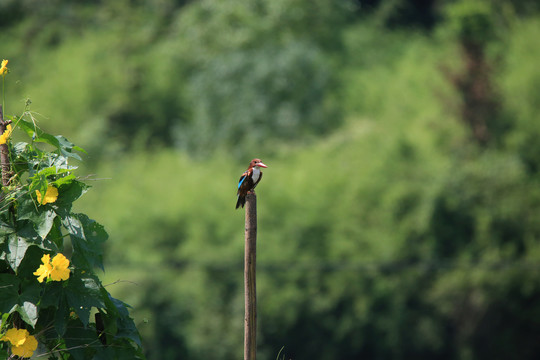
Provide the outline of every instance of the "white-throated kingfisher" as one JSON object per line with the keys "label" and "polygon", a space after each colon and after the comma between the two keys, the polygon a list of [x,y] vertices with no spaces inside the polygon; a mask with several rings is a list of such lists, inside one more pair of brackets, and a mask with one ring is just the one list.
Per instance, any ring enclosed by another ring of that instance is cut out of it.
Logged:
{"label": "white-throated kingfisher", "polygon": [[246,195],[250,192],[252,192],[260,181],[263,174],[260,168],[268,168],[260,159],[256,158],[250,162],[248,169],[242,174],[239,180],[238,186],[237,197],[236,210],[240,207],[244,207],[246,199]]}

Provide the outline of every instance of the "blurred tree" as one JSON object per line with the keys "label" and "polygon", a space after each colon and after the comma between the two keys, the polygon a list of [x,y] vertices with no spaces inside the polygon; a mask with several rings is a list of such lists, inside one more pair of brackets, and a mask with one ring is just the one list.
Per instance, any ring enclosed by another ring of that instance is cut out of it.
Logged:
{"label": "blurred tree", "polygon": [[22,19],[24,15],[23,8],[21,2],[16,0],[8,0],[0,2],[0,29],[8,28]]}
{"label": "blurred tree", "polygon": [[[355,6],[356,12],[363,20],[371,19],[389,29],[408,29],[412,28],[423,29],[427,31],[436,30],[439,25],[445,21],[445,7],[461,2],[461,0],[351,0]],[[527,16],[531,14],[536,13],[540,10],[540,4],[535,0],[476,0],[468,2],[481,2],[485,5],[498,9],[503,13],[509,10],[514,11],[521,16]]]}
{"label": "blurred tree", "polygon": [[495,39],[496,34],[493,14],[489,3],[478,1],[458,1],[448,7],[448,32],[457,39],[460,47],[463,64],[463,69],[461,73],[455,74],[448,73],[449,80],[453,83],[460,97],[461,120],[470,128],[473,140],[484,146],[501,138],[506,127],[501,123],[502,119],[499,96],[493,83],[493,65],[486,55],[487,46]]}
{"label": "blurred tree", "polygon": [[333,52],[341,47],[340,33],[347,15],[346,8],[326,1],[285,0],[241,3],[234,1],[203,1],[193,4],[179,14],[176,33],[181,40],[178,61],[184,65],[184,92],[189,116],[183,117],[176,127],[177,146],[197,154],[207,153],[220,149],[232,149],[237,155],[274,149],[276,142],[305,139],[338,127],[341,118],[335,103],[331,103],[329,95],[335,88],[333,76],[337,63],[332,57]]}
{"label": "blurred tree", "polygon": [[[341,32],[351,18],[345,2],[268,0],[242,3],[235,1],[120,1],[96,5],[91,2],[73,3],[61,0],[55,0],[53,4],[30,0],[22,5],[24,17],[15,29],[25,40],[25,47],[14,41],[10,50],[17,52],[29,69],[46,64],[57,76],[27,82],[41,91],[20,88],[21,93],[32,93],[36,103],[43,101],[49,106],[66,110],[58,116],[65,118],[91,118],[96,126],[73,127],[79,130],[84,140],[106,137],[115,139],[124,148],[160,144],[207,154],[220,149],[233,150],[235,154],[244,154],[255,143],[267,151],[274,149],[276,141],[288,142],[321,134],[338,126],[341,118],[335,96],[330,95],[336,88],[335,73],[340,64]],[[67,93],[77,94],[82,106],[76,112],[62,100]],[[34,75],[30,70],[25,76],[29,80]],[[255,137],[246,135],[257,131]]]}
{"label": "blurred tree", "polygon": [[308,43],[292,43],[279,47],[272,46],[245,51],[236,51],[222,55],[211,61],[201,70],[194,74],[189,85],[192,96],[192,115],[190,119],[176,128],[176,136],[179,147],[197,154],[207,154],[223,146],[233,148],[236,154],[243,155],[266,149],[277,141],[282,142],[309,138],[309,135],[322,134],[338,126],[340,121],[337,112],[332,113],[325,107],[325,97],[331,86],[331,69],[322,52]]}
{"label": "blurred tree", "polygon": [[503,99],[506,115],[514,125],[506,138],[506,144],[509,151],[518,153],[522,159],[531,175],[537,174],[540,170],[540,143],[536,140],[540,135],[538,124],[540,120],[540,69],[537,65],[540,54],[540,48],[534,44],[540,33],[540,19],[536,18],[528,22],[516,23],[516,30],[509,36],[505,66],[499,78],[501,86],[506,95]]}
{"label": "blurred tree", "polygon": [[375,17],[376,21],[389,28],[414,27],[430,30],[435,26],[440,19],[439,9],[441,0],[414,0],[410,1],[400,0],[354,0],[358,8],[358,14],[362,17]]}

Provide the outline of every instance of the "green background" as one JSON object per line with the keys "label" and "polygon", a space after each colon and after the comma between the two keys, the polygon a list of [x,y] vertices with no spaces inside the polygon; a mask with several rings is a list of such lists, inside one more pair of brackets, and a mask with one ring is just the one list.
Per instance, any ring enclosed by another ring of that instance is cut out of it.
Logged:
{"label": "green background", "polygon": [[93,188],[79,203],[78,208],[105,226],[110,236],[105,249],[105,271],[101,276],[109,292],[130,304],[149,359],[240,359],[243,352],[243,212],[234,210],[237,180],[252,158],[259,157],[269,166],[258,188],[258,358],[283,359],[537,359],[540,354],[540,137],[540,7],[537,1],[485,0],[481,1],[419,0],[287,0],[211,1],[165,0],[131,1],[5,0],[0,3],[0,58],[9,60],[10,72],[5,79],[5,113],[20,114],[28,97],[41,127],[50,133],[61,133],[88,151],[81,172]]}

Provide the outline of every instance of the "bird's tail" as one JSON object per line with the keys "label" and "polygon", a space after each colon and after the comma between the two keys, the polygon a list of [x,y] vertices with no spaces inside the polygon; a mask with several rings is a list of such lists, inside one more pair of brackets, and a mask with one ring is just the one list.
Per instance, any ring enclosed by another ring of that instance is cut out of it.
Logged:
{"label": "bird's tail", "polygon": [[236,209],[239,209],[237,208],[241,207],[243,208],[245,204],[246,198],[245,196],[239,195],[238,194],[238,199],[236,205]]}

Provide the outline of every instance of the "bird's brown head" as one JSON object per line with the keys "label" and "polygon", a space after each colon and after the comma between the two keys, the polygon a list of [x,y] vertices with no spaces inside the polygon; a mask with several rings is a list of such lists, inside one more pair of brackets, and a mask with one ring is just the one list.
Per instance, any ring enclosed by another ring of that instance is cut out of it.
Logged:
{"label": "bird's brown head", "polygon": [[256,166],[260,167],[267,168],[267,164],[266,166],[260,159],[256,158],[250,162],[250,163],[249,167],[252,168]]}

